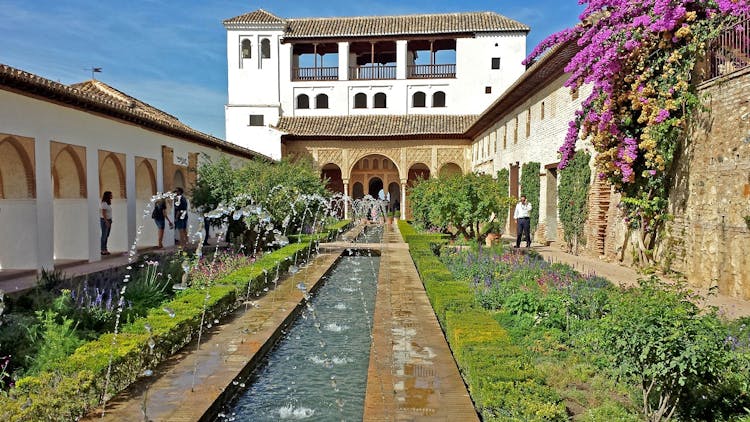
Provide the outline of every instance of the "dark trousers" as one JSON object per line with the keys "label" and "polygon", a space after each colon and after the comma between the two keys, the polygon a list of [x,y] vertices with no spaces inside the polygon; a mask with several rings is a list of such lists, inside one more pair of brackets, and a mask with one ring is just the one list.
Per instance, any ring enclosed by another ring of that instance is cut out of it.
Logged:
{"label": "dark trousers", "polygon": [[519,218],[517,221],[517,234],[516,247],[520,246],[522,238],[525,232],[525,237],[526,247],[530,247],[531,240],[530,237],[530,218]]}

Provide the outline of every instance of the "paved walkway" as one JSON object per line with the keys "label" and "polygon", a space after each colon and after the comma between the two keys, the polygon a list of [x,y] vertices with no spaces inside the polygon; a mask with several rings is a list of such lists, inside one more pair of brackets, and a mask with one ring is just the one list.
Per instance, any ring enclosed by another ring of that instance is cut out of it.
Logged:
{"label": "paved walkway", "polygon": [[381,260],[374,315],[373,342],[371,351],[365,402],[364,421],[479,421],[468,393],[408,251],[408,246],[404,243],[398,230],[387,226],[381,249]]}
{"label": "paved walkway", "polygon": [[[115,421],[197,421],[216,413],[220,404],[237,391],[236,380],[244,377],[271,347],[281,327],[292,319],[294,308],[302,302],[302,295],[295,285],[303,281],[313,291],[345,246],[359,248],[376,247],[382,251],[374,316],[373,335],[365,403],[364,421],[478,421],[477,415],[410,257],[407,246],[396,229],[388,228],[382,244],[350,244],[322,245],[321,249],[332,251],[318,256],[312,264],[293,276],[281,281],[278,287],[252,303],[249,313],[241,309],[230,320],[216,326],[205,334],[200,350],[194,342],[155,369],[153,376],[143,379],[108,403],[104,420]],[[100,409],[89,416],[90,421],[102,419]]]}
{"label": "paved walkway", "polygon": [[[593,257],[577,256],[567,253],[558,248],[549,246],[533,246],[533,249],[540,253],[545,258],[570,265],[580,272],[585,273],[594,273],[605,278],[619,285],[627,287],[637,285],[637,279],[646,277],[631,268],[614,263],[604,261]],[[702,305],[718,306],[720,314],[727,318],[732,319],[750,315],[750,302],[722,294],[709,295],[708,289],[690,287],[704,298]]]}
{"label": "paved walkway", "polygon": [[[128,252],[123,252],[114,253],[104,257],[99,261],[89,262],[85,260],[71,261],[55,261],[55,270],[59,270],[68,277],[74,277],[99,272],[113,268],[127,265],[128,261]],[[2,270],[0,273],[0,290],[6,293],[16,293],[31,289],[36,286],[38,276],[36,270]],[[163,254],[174,252],[177,248],[174,246],[162,249],[149,248],[138,250],[139,256],[146,253],[157,254]]]}

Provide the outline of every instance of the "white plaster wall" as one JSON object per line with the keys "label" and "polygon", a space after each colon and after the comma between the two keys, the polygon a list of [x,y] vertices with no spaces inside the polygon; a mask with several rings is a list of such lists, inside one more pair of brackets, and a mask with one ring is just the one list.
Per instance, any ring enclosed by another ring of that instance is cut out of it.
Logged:
{"label": "white plaster wall", "polygon": [[112,203],[113,219],[112,227],[108,241],[108,250],[111,252],[124,252],[129,250],[130,245],[128,241],[127,204],[126,200],[113,199]]}
{"label": "white plaster wall", "polygon": [[[67,260],[71,259],[84,260],[89,259],[89,247],[88,243],[89,235],[89,214],[87,210],[87,199],[55,199],[53,203],[54,221],[54,233],[52,237],[54,241],[54,258],[58,260]],[[96,219],[97,231],[96,233],[98,241],[100,234],[98,213],[91,217]],[[100,246],[97,240],[97,251]],[[124,225],[124,220],[119,222]]]}
{"label": "white plaster wall", "polygon": [[[129,167],[136,156],[154,159],[157,164],[157,188],[163,189],[162,145],[166,145],[176,150],[204,153],[216,160],[223,154],[216,149],[161,134],[109,118],[0,90],[0,132],[33,138],[35,142],[36,185],[37,199],[31,203],[40,204],[23,212],[13,211],[9,228],[4,222],[6,218],[0,213],[3,223],[0,232],[0,262],[4,268],[52,268],[56,248],[64,255],[99,260],[99,201],[98,149],[124,154]],[[51,140],[86,147],[87,184],[88,198],[73,213],[53,199],[49,144]],[[115,204],[114,214],[117,221],[109,242],[111,250],[128,250],[128,239],[134,239],[136,226],[129,221],[137,221],[136,195],[130,193],[127,200]],[[36,241],[29,240],[29,244],[35,245],[36,253],[17,253],[17,237],[28,232],[30,237],[36,236]],[[135,184],[135,177],[126,177],[129,184]],[[126,190],[132,193],[136,187],[128,186]],[[1,230],[12,230],[7,237]],[[33,257],[34,265],[28,264]],[[66,247],[55,248],[58,244]]]}
{"label": "white plaster wall", "polygon": [[[574,117],[574,113],[580,106],[581,102],[590,92],[590,86],[581,87],[577,100],[572,99],[570,89],[563,86],[569,75],[563,75],[545,86],[539,87],[535,95],[499,119],[495,124],[472,141],[472,168],[494,174],[502,168],[510,168],[510,164],[519,163],[521,167],[528,162],[537,162],[541,163],[540,199],[532,201],[534,206],[539,206],[539,224],[546,223],[547,219],[546,198],[547,183],[545,166],[559,162],[559,149],[562,145],[567,134],[568,124]],[[531,114],[530,134],[526,134],[526,124],[529,110]],[[578,141],[577,150],[590,147],[586,141]],[[554,233],[546,233],[549,239],[555,239]],[[541,115],[542,101],[544,105],[544,119]],[[518,125],[516,138],[516,120]]]}
{"label": "white plaster wall", "polygon": [[[137,248],[156,246],[158,242],[157,229],[151,216],[151,210],[154,209],[148,207],[149,203],[148,199],[137,198],[136,201],[135,224],[136,230],[140,229],[141,233],[138,237]],[[165,219],[165,231],[169,229]]]}
{"label": "white plaster wall", "polygon": [[32,269],[36,268],[37,258],[36,200],[18,200],[6,199],[0,201],[0,269]]}
{"label": "white plaster wall", "polygon": [[[234,106],[228,105],[225,110],[226,126],[226,136],[228,141],[266,155],[276,159],[281,159],[281,154],[280,133],[271,127],[278,123],[279,111],[278,107],[264,107]],[[249,126],[249,115],[263,114],[264,118],[264,126]]]}
{"label": "white plaster wall", "polygon": [[[526,51],[526,34],[522,32],[516,33],[486,33],[478,34],[476,38],[461,38],[457,39],[456,56],[456,80],[460,82],[456,106],[463,112],[455,114],[476,114],[480,113],[511,85],[525,71],[525,67],[521,63],[525,57]],[[500,69],[491,69],[491,61],[492,57],[500,57]],[[492,87],[492,94],[486,94],[484,89],[488,86]]]}
{"label": "white plaster wall", "polygon": [[[280,55],[280,42],[282,31],[271,29],[261,29],[257,30],[227,30],[228,95],[228,103],[242,105],[279,105],[279,79],[281,74]],[[245,37],[252,41],[252,57],[248,59],[241,59],[240,43]],[[260,48],[260,41],[265,38],[270,39],[271,57],[267,59],[261,59]],[[284,80],[289,80],[290,76],[287,70]]]}

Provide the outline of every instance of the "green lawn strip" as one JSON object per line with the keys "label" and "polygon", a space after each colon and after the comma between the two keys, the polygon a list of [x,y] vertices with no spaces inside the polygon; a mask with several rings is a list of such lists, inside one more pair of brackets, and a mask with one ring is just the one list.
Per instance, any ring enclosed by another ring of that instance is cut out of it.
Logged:
{"label": "green lawn strip", "polygon": [[[206,321],[220,318],[236,308],[238,303],[237,299],[249,289],[257,291],[275,277],[276,271],[283,272],[293,263],[295,255],[306,253],[317,242],[333,238],[351,222],[343,221],[327,227],[325,232],[303,237],[300,243],[293,243],[264,255],[253,264],[236,270],[229,274],[216,280],[205,290],[191,288],[178,293],[172,300],[150,310],[146,316],[124,326],[113,344],[114,334],[108,333],[78,348],[72,355],[41,374],[21,378],[8,394],[0,397],[0,421],[33,421],[37,420],[68,421],[80,417],[99,404],[104,393],[106,376],[111,356],[112,362],[108,395],[113,395],[125,388],[138,378],[145,368],[151,368],[183,347],[198,333],[205,303]],[[153,351],[149,346],[149,338],[154,340]],[[151,335],[146,329],[146,323],[151,327]]]}
{"label": "green lawn strip", "polygon": [[434,254],[432,245],[446,242],[442,235],[420,235],[410,231],[406,224],[399,221],[399,228],[404,227],[412,256],[433,307],[442,326],[462,374],[468,386],[475,405],[485,421],[496,420],[542,421],[567,419],[565,408],[557,394],[545,384],[545,379],[519,347],[513,345],[507,331],[493,318],[492,314],[476,304],[473,293],[466,282],[454,281],[451,273]]}

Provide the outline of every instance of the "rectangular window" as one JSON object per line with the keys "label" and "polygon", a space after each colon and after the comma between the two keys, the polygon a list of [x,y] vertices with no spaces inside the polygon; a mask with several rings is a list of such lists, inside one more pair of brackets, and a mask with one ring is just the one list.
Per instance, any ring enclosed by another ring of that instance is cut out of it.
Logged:
{"label": "rectangular window", "polygon": [[541,103],[540,114],[540,118],[542,121],[545,117],[545,102],[543,101]]}
{"label": "rectangular window", "polygon": [[249,126],[264,126],[264,116],[262,115],[249,115]]}
{"label": "rectangular window", "polygon": [[528,138],[530,137],[531,125],[531,110],[530,106],[527,110],[526,129],[526,138]]}
{"label": "rectangular window", "polygon": [[516,144],[518,140],[518,129],[519,121],[518,116],[515,117],[514,132],[514,144]]}
{"label": "rectangular window", "polygon": [[486,86],[485,89],[485,93],[487,94],[491,94],[492,92],[492,87],[490,86]]}
{"label": "rectangular window", "polygon": [[498,57],[496,57],[491,59],[491,68],[494,69],[500,69],[500,58]]}
{"label": "rectangular window", "polygon": [[504,127],[503,142],[503,150],[507,149],[507,123]]}

